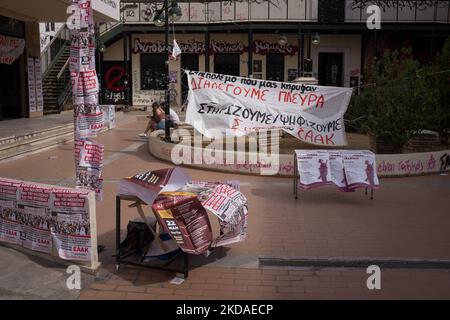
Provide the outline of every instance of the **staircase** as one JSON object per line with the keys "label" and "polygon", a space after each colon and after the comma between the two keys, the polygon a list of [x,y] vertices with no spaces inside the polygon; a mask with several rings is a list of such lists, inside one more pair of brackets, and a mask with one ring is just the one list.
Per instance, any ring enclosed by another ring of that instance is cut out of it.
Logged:
{"label": "staircase", "polygon": [[[69,83],[70,81],[68,71],[69,73],[69,69],[66,64],[69,58],[70,54],[70,46],[65,44],[55,59],[54,63],[50,67],[50,68],[45,75],[43,82],[44,108],[44,115],[58,113],[62,110],[62,106],[59,100],[61,94]],[[62,78],[66,81],[61,81]]]}
{"label": "staircase", "polygon": [[61,145],[69,142],[74,139],[74,132],[73,134],[74,127],[73,123],[69,123],[65,124],[61,124],[52,126],[46,129],[39,129],[27,132],[23,132],[6,137],[0,137],[0,162],[4,160],[13,160],[19,157],[41,151],[56,145]]}

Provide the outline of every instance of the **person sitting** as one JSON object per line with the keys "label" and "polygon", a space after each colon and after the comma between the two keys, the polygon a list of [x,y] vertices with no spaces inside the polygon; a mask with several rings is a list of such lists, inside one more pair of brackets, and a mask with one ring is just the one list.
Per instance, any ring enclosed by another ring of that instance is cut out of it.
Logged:
{"label": "person sitting", "polygon": [[[139,134],[139,137],[147,137],[149,131],[152,132],[156,130],[165,130],[166,125],[164,103],[159,104],[156,102],[152,104],[152,109],[153,115],[146,118],[150,118],[149,123],[148,121],[147,127],[144,133]],[[172,109],[170,109],[169,122],[169,127],[177,128],[180,121],[179,117],[176,112]]]}
{"label": "person sitting", "polygon": [[[171,108],[170,109],[169,118],[170,120],[169,127],[177,129],[180,122],[180,119],[177,113]],[[164,105],[165,107],[164,101],[161,105],[162,109],[165,110]]]}
{"label": "person sitting", "polygon": [[156,101],[152,105],[152,116],[149,115],[146,117],[150,119],[147,124],[147,127],[143,133],[139,134],[139,137],[146,138],[149,131],[152,132],[159,129],[159,130],[163,130],[165,127],[165,119],[166,117],[164,111],[161,107]]}

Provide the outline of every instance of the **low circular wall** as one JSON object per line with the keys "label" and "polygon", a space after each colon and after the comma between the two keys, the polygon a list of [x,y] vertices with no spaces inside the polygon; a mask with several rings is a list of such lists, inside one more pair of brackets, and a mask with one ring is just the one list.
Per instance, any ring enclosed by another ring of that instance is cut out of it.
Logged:
{"label": "low circular wall", "polygon": [[[289,177],[293,177],[294,171],[294,155],[284,154],[279,155],[278,160],[274,157],[272,162],[259,157],[258,153],[233,151],[227,152],[225,151],[216,159],[207,148],[184,146],[180,144],[167,143],[158,137],[165,133],[162,131],[154,131],[148,139],[149,151],[156,158],[170,162],[176,165],[180,165],[202,169],[236,173],[260,175],[273,175]],[[436,173],[450,170],[450,150],[443,150],[443,151],[403,154],[376,155],[378,176],[382,177],[391,176],[410,176]],[[178,157],[181,158],[185,157],[184,162],[176,161],[172,161]],[[225,159],[229,159],[228,164]]]}

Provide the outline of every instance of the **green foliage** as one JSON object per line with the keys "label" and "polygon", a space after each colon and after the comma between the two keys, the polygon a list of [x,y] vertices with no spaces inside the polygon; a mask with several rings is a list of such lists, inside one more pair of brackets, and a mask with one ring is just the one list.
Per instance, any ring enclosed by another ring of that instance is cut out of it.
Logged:
{"label": "green foliage", "polygon": [[385,50],[383,58],[369,65],[364,72],[365,85],[359,96],[354,95],[347,119],[351,122],[356,121],[360,127],[361,131],[390,144],[393,152],[401,152],[405,144],[427,124],[425,108],[430,104],[429,99],[427,82],[420,78],[420,63],[413,58],[410,49],[404,49],[400,51]]}
{"label": "green foliage", "polygon": [[427,122],[427,128],[439,133],[441,139],[441,143],[448,146],[448,131],[450,127],[450,38],[448,38],[444,45],[441,53],[435,60],[431,66],[427,67],[425,72],[432,73],[435,75],[427,78],[426,82],[429,89],[429,102],[426,106]]}

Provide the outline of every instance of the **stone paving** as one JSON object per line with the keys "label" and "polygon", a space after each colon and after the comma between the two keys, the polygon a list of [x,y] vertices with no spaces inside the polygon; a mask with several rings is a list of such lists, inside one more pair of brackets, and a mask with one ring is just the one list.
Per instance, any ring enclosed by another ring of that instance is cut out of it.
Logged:
{"label": "stone paving", "polygon": [[[187,280],[178,286],[168,284],[174,274],[128,267],[116,272],[114,263],[115,193],[120,179],[138,172],[163,168],[171,165],[153,158],[149,153],[146,141],[136,137],[145,127],[144,121],[133,121],[118,125],[117,129],[101,134],[97,140],[106,146],[105,184],[104,201],[97,204],[99,243],[107,248],[99,255],[104,266],[98,275],[86,282],[80,295],[81,299],[157,299],[174,298],[178,299],[205,298],[260,299],[341,298],[450,298],[450,270],[382,270],[382,290],[375,292],[366,288],[366,269],[325,269],[299,270],[291,267],[270,269],[258,267],[258,256],[289,257],[366,257],[428,260],[433,259],[450,260],[450,200],[450,177],[437,175],[409,178],[381,179],[381,189],[377,190],[373,202],[362,191],[350,194],[343,194],[333,188],[302,192],[296,202],[292,195],[292,180],[284,178],[236,175],[192,169],[185,169],[195,180],[241,180],[243,193],[249,198],[249,240],[226,248],[224,256],[214,261],[207,261],[192,270]],[[43,152],[0,164],[0,176],[53,184],[74,185],[73,144],[69,143]],[[123,208],[122,227],[137,214],[131,209]],[[9,281],[7,276],[0,279],[0,289]],[[10,278],[15,278],[11,271]]]}

